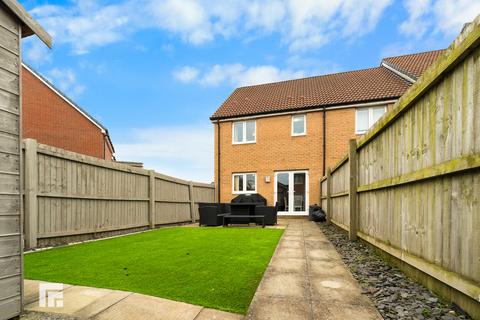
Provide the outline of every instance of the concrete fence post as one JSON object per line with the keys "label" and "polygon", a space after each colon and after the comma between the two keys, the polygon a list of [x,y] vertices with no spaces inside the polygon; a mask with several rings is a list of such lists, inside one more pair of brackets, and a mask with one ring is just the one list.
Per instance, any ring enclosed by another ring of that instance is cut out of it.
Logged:
{"label": "concrete fence post", "polygon": [[24,184],[25,200],[24,210],[25,228],[25,247],[30,249],[37,247],[38,223],[38,204],[37,200],[38,188],[38,155],[37,151],[38,147],[37,141],[33,139],[25,139],[25,157],[24,161],[25,167],[25,180]]}
{"label": "concrete fence post", "polygon": [[194,186],[192,181],[190,181],[189,184],[189,191],[190,209],[191,221],[194,222],[195,222],[195,207],[194,190]]}
{"label": "concrete fence post", "polygon": [[155,228],[155,171],[151,170],[149,170],[149,210],[148,208],[149,217],[148,215],[149,221],[149,226],[151,229]]}
{"label": "concrete fence post", "polygon": [[327,206],[326,215],[327,223],[331,223],[332,209],[333,211],[332,202],[332,196],[331,198],[332,190],[332,182],[331,169],[330,166],[327,170],[326,174],[327,178],[326,185],[327,190],[326,191],[327,203],[326,208]]}
{"label": "concrete fence post", "polygon": [[350,139],[349,144],[349,171],[350,175],[349,184],[349,214],[350,218],[349,229],[349,240],[357,240],[358,220],[358,209],[357,178],[358,169],[357,150],[357,144],[356,139]]}

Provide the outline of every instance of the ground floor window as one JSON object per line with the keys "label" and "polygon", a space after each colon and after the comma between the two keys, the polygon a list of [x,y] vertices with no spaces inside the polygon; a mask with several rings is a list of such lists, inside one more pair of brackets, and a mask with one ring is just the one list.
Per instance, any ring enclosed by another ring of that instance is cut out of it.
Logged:
{"label": "ground floor window", "polygon": [[251,193],[255,193],[256,191],[256,173],[234,173],[232,176],[232,189],[234,194]]}

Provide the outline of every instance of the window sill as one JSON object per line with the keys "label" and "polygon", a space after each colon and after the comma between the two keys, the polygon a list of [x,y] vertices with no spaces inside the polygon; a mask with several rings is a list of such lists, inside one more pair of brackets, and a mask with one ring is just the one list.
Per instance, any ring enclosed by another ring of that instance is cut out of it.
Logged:
{"label": "window sill", "polygon": [[301,137],[306,136],[306,133],[302,133],[304,134],[293,134],[290,136],[295,137]]}
{"label": "window sill", "polygon": [[244,191],[240,192],[232,192],[232,194],[237,195],[244,194],[242,195],[249,194],[254,194],[258,192],[255,191]]}
{"label": "window sill", "polygon": [[253,141],[249,142],[232,142],[232,145],[238,145],[251,144],[255,144],[256,142],[257,141]]}

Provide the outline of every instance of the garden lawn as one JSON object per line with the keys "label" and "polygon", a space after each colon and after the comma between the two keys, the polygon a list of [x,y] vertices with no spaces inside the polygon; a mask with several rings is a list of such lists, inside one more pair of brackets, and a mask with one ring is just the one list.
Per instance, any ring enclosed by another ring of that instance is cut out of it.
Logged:
{"label": "garden lawn", "polygon": [[227,311],[245,314],[283,231],[279,229],[241,228],[204,228],[174,227],[110,239],[79,244],[26,254],[24,258],[25,270],[25,278],[70,284],[130,291],[194,304]]}

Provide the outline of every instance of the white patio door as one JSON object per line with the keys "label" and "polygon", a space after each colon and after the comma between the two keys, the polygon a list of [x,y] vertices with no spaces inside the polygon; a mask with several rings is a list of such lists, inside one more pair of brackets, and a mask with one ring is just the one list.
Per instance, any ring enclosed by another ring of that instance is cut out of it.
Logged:
{"label": "white patio door", "polygon": [[274,203],[278,203],[278,215],[307,215],[308,213],[309,186],[308,181],[308,171],[282,171],[275,173],[274,192]]}

